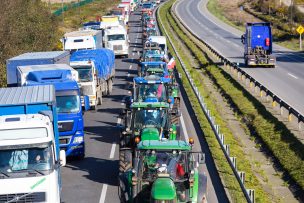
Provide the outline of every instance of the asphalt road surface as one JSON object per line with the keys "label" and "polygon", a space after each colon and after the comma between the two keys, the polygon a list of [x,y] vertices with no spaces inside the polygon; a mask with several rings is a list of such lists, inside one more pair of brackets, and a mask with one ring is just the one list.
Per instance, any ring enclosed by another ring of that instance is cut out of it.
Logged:
{"label": "asphalt road surface", "polygon": [[[134,76],[136,76],[137,66],[136,60],[132,59],[138,59],[142,49],[142,28],[139,19],[139,12],[135,12],[130,18],[129,24],[130,28],[129,37],[130,41],[129,58],[116,58],[116,76],[114,81],[113,94],[103,98],[103,103],[96,112],[89,111],[85,113],[85,127],[86,157],[82,160],[68,160],[67,165],[62,170],[62,180],[63,186],[62,201],[68,203],[116,203],[120,202],[118,194],[118,168],[119,164],[118,157],[118,152],[119,148],[118,143],[120,130],[118,126],[121,121],[118,117],[120,112],[124,107],[123,100],[125,96],[130,96],[126,85],[131,82]],[[195,116],[189,116],[194,114],[189,106],[189,102],[186,97],[182,102],[181,106],[182,114],[180,121],[182,137],[187,140],[189,136],[194,138],[195,142],[194,151],[204,151],[206,154],[206,166],[204,169],[208,178],[208,202],[227,202],[227,198],[215,167],[207,145],[203,138],[203,134],[199,128]]]}
{"label": "asphalt road surface", "polygon": [[[240,37],[243,33],[227,25],[219,20],[211,14],[209,12],[206,7],[208,0],[182,0],[177,3],[175,12],[183,22],[191,31],[197,35],[225,57],[232,61],[240,64],[240,66],[244,66],[243,54],[244,50]],[[244,71],[254,78],[302,114],[304,114],[304,107],[303,103],[304,95],[304,54],[294,52],[274,44],[274,54],[277,59],[277,64],[275,68],[247,68],[243,67]]]}

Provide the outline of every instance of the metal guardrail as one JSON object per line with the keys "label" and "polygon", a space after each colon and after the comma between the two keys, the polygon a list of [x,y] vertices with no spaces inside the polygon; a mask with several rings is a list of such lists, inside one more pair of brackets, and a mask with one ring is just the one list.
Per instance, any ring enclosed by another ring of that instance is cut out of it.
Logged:
{"label": "metal guardrail", "polygon": [[[182,60],[179,54],[165,28],[163,25],[161,18],[159,18],[160,20],[160,24],[163,28],[166,35],[181,65],[183,70],[186,74],[187,78],[191,85],[191,87],[194,92],[205,115],[206,116],[219,143],[223,152],[224,152],[226,158],[235,176],[238,181],[246,199],[248,203],[254,203],[255,201],[255,193],[253,189],[246,189],[245,184],[245,172],[237,170],[237,166],[236,157],[230,157],[230,150],[229,145],[225,144],[225,136],[220,131],[220,127],[216,124],[215,119],[212,115],[199,91],[197,86],[195,84],[190,74]],[[159,15],[159,8],[157,11],[157,15]],[[161,7],[164,5],[160,6]]]}
{"label": "metal guardrail", "polygon": [[[253,87],[255,92],[259,91],[260,98],[261,97],[265,97],[268,102],[270,97],[272,100],[272,107],[276,107],[278,103],[279,104],[281,116],[282,115],[283,117],[284,113],[284,108],[288,113],[288,121],[291,122],[293,116],[298,119],[297,120],[298,124],[298,128],[299,130],[303,130],[302,125],[304,121],[304,115],[300,113],[300,112],[278,96],[266,87],[260,82],[248,74],[243,70],[239,66],[237,63],[231,61],[222,55],[208,44],[204,41],[198,36],[194,33],[191,30],[188,26],[184,24],[182,20],[175,14],[175,15],[179,20],[180,23],[198,40],[212,53],[214,57],[219,59],[223,64],[225,68],[230,69],[230,72],[237,72],[238,78],[241,78],[245,83],[250,85],[250,87]],[[175,8],[175,4],[171,7]],[[175,13],[175,9],[173,9],[174,14]]]}

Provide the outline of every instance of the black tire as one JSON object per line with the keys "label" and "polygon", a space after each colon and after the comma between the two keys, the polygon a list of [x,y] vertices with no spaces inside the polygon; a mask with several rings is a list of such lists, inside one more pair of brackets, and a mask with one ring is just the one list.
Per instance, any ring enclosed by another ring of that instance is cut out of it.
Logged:
{"label": "black tire", "polygon": [[125,173],[126,171],[131,169],[132,167],[132,152],[129,150],[121,150],[119,156],[119,172],[121,173]]}
{"label": "black tire", "polygon": [[108,86],[107,91],[108,89],[107,94],[107,95],[111,95],[113,90],[113,82],[112,78],[110,78],[107,83]]}

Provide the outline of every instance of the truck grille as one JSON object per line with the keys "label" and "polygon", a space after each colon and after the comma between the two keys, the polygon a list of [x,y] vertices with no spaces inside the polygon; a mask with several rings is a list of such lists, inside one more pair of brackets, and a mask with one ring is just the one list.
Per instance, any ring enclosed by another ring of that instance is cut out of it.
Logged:
{"label": "truck grille", "polygon": [[[34,193],[33,193],[26,195],[28,193],[22,193],[10,194],[0,195],[0,203],[8,202],[10,201],[13,203],[24,203],[41,202],[45,202],[46,200],[46,196],[45,192],[36,192]],[[24,196],[24,197],[21,196],[25,195]],[[13,200],[15,201],[12,201]]]}
{"label": "truck grille", "polygon": [[90,85],[84,85],[86,86],[81,86],[81,95],[94,95],[93,92],[92,86]]}
{"label": "truck grille", "polygon": [[65,122],[58,122],[58,126],[59,132],[61,132],[72,131],[73,129],[74,121],[69,121]]}
{"label": "truck grille", "polygon": [[72,138],[69,137],[60,137],[59,139],[59,143],[62,144],[69,144],[70,143],[70,139]]}
{"label": "truck grille", "polygon": [[121,45],[113,45],[113,49],[114,51],[117,50],[123,50],[123,46]]}

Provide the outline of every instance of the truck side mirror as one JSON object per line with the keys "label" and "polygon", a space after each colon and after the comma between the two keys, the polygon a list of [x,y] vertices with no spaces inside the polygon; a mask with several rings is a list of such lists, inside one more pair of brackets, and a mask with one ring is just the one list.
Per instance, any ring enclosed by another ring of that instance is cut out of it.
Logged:
{"label": "truck side mirror", "polygon": [[59,160],[60,158],[60,166],[62,166],[62,167],[66,165],[66,155],[65,150],[60,150],[60,154],[58,155],[60,155]]}
{"label": "truck side mirror", "polygon": [[202,153],[198,153],[198,163],[201,164],[205,164],[205,154],[201,152]]}
{"label": "truck side mirror", "polygon": [[89,96],[85,95],[83,96],[84,102],[84,110],[87,111],[90,109],[90,105]]}

